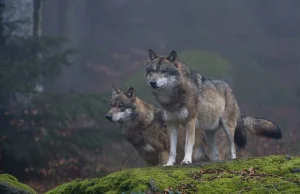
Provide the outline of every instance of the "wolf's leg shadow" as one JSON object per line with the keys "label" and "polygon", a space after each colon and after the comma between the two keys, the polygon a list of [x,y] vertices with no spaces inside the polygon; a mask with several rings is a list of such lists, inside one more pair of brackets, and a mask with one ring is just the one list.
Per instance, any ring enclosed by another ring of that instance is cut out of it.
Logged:
{"label": "wolf's leg shadow", "polygon": [[205,136],[205,140],[208,146],[208,154],[211,161],[218,161],[219,159],[219,153],[218,148],[216,144],[216,134],[218,130],[218,129],[214,130],[205,130],[204,132]]}
{"label": "wolf's leg shadow", "polygon": [[198,147],[194,147],[193,156],[193,162],[202,162],[209,161],[209,158],[203,145],[202,145]]}
{"label": "wolf's leg shadow", "polygon": [[[229,145],[229,150],[230,158],[228,159],[235,159],[236,157],[236,153],[234,141],[233,135],[235,134],[230,134],[229,126],[227,124],[223,119],[224,118],[220,118],[220,122],[221,126],[223,129],[226,135],[227,140]],[[234,126],[234,130],[231,131],[234,131],[235,129],[235,128]]]}

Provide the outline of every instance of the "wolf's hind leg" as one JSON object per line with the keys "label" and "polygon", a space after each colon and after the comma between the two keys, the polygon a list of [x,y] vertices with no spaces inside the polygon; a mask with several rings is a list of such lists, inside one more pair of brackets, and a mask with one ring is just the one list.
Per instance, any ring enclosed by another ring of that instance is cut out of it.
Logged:
{"label": "wolf's hind leg", "polygon": [[168,161],[169,156],[169,152],[167,151],[162,151],[164,152],[160,152],[158,155],[159,159],[159,164],[160,166],[166,164]]}
{"label": "wolf's hind leg", "polygon": [[215,138],[217,130],[210,131],[210,130],[208,131],[204,131],[205,136],[205,140],[207,144],[209,149],[208,150],[208,154],[211,161],[218,161],[219,159],[219,154],[218,149],[216,143],[216,136]]}
{"label": "wolf's hind leg", "polygon": [[230,133],[229,128],[225,122],[224,122],[223,118],[220,118],[220,123],[226,135],[227,140],[229,145],[229,149],[230,159],[235,159],[236,157],[236,152],[234,143],[234,139],[232,135]]}

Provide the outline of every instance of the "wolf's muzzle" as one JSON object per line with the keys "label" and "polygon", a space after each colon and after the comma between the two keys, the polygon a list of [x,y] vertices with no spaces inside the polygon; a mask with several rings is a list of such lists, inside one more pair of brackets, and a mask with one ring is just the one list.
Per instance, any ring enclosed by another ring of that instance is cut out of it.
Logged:
{"label": "wolf's muzzle", "polygon": [[148,83],[152,86],[151,87],[155,89],[156,88],[158,88],[157,83],[156,81],[151,81]]}
{"label": "wolf's muzzle", "polygon": [[111,115],[106,115],[105,118],[107,119],[111,122],[113,122],[112,117]]}

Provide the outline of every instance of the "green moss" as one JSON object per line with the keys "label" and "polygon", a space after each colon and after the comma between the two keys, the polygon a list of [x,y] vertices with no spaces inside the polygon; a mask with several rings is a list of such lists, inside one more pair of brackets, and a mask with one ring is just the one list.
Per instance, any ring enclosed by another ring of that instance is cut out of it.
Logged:
{"label": "green moss", "polygon": [[7,174],[0,174],[0,184],[1,188],[0,189],[0,193],[3,192],[8,192],[8,190],[13,190],[14,192],[12,193],[23,193],[36,194],[36,192],[32,189],[26,185],[22,183],[19,182],[14,176]]}
{"label": "green moss", "polygon": [[[46,193],[49,194],[90,194],[103,193],[112,194],[125,192],[127,193],[136,192],[146,192],[149,187],[150,180],[154,180],[156,188],[161,191],[169,187],[176,188],[181,187],[184,191],[192,193],[220,193],[224,194],[231,193],[285,193],[300,193],[300,173],[290,173],[293,168],[300,168],[300,157],[293,157],[289,159],[284,156],[267,156],[258,158],[245,158],[222,162],[207,164],[203,166],[198,165],[186,166],[160,167],[137,168],[116,172],[102,178],[81,181],[77,180],[62,185]],[[252,167],[254,171],[250,170]]]}

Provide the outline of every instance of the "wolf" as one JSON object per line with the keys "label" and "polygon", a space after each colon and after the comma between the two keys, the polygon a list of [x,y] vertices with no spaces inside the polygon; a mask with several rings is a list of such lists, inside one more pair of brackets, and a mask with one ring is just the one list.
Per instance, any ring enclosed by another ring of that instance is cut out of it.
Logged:
{"label": "wolf", "polygon": [[[186,135],[185,140],[184,156],[181,165],[192,163],[192,157],[195,140],[195,128],[199,129],[204,131],[204,135],[208,148],[208,153],[210,160],[214,161],[219,160],[219,153],[216,144],[216,134],[221,128],[224,132],[229,146],[229,151],[230,159],[236,159],[236,152],[234,142],[236,139],[238,145],[243,146],[245,145],[247,131],[265,136],[270,136],[273,138],[281,138],[281,130],[276,124],[268,120],[257,118],[241,116],[239,107],[232,90],[228,84],[221,80],[205,77],[194,71],[186,64],[178,59],[177,52],[173,50],[168,56],[158,56],[150,48],[148,51],[148,61],[146,65],[146,70],[145,74],[146,80],[151,89],[153,94],[163,110],[164,120],[166,121],[168,132],[170,136],[170,152],[168,161],[164,166],[174,165],[176,158],[176,149],[178,134],[178,128],[179,124],[185,126]],[[235,132],[240,139],[234,138]]]}
{"label": "wolf", "polygon": [[[112,94],[110,102],[110,109],[106,115],[106,119],[118,125],[121,129],[123,134],[127,140],[137,151],[140,157],[145,161],[148,166],[163,165],[168,161],[170,144],[167,132],[167,127],[166,123],[163,119],[163,110],[152,105],[144,101],[137,97],[134,88],[130,87],[126,92],[123,92],[119,89],[112,87]],[[209,161],[209,158],[207,154],[207,146],[205,141],[204,134],[201,130],[197,130],[195,144],[193,154],[193,161],[200,162]],[[229,158],[228,144],[227,141],[222,141],[226,138],[224,132],[220,130],[216,135],[218,151],[220,152],[219,159],[224,160]],[[245,119],[246,122],[241,124],[236,132],[240,138],[235,140],[236,146],[243,148],[246,144],[247,132],[244,128],[248,126],[249,120]],[[183,157],[184,152],[185,132],[183,126],[179,125],[178,137],[177,152],[180,157],[177,157],[176,164],[179,164],[179,158]],[[268,137],[268,131],[265,131],[266,127],[264,128],[255,127],[248,130],[255,135]]]}
{"label": "wolf", "polygon": [[[162,165],[168,162],[170,146],[166,122],[163,119],[163,111],[160,109],[138,98],[133,87],[130,87],[125,93],[113,86],[112,89],[112,94],[110,102],[110,109],[105,117],[110,121],[119,125],[122,131],[122,133],[130,144],[136,149],[140,157],[145,161],[148,166]],[[197,138],[195,144],[193,154],[193,160],[198,162],[209,161],[209,159],[206,153],[206,148],[203,131],[197,130],[196,134]],[[228,147],[227,142],[222,141],[225,135],[223,131],[220,131],[217,135],[217,146],[220,153],[220,160],[228,159]],[[177,152],[182,158],[184,153],[185,131],[183,127],[179,124],[178,137]],[[177,159],[176,164],[181,163]]]}

